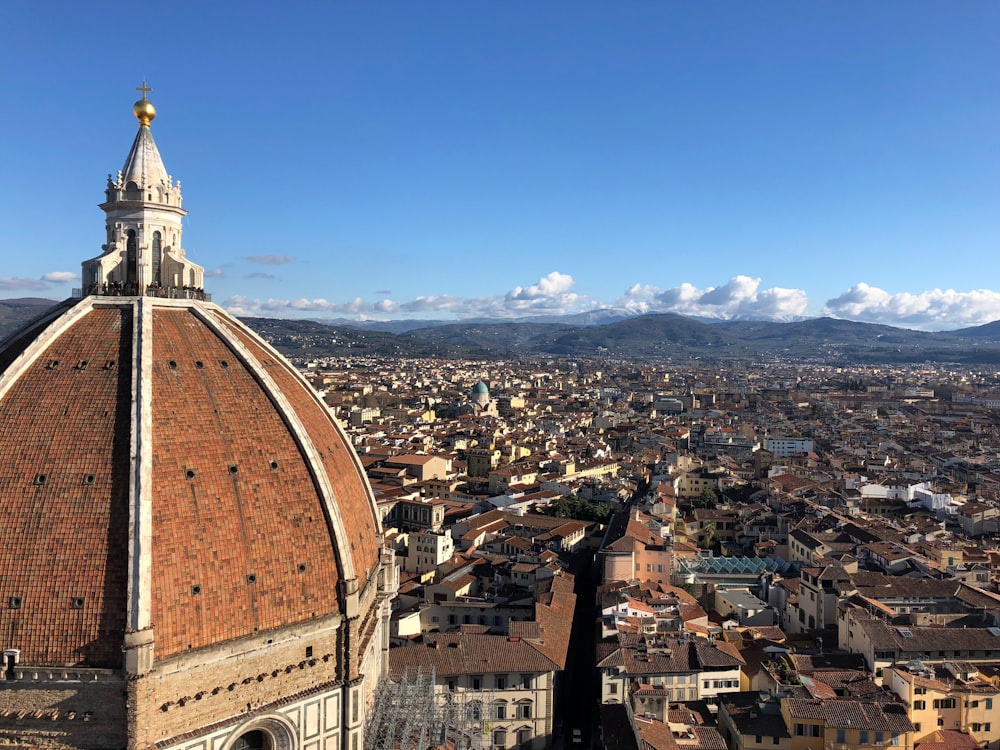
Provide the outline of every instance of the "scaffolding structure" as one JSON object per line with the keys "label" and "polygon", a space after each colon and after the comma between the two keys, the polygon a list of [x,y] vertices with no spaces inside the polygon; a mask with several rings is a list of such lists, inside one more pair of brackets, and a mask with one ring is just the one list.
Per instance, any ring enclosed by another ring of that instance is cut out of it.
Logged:
{"label": "scaffolding structure", "polygon": [[384,679],[377,687],[371,709],[366,717],[364,739],[365,750],[426,750],[437,746],[453,750],[487,750],[491,745],[491,722],[492,690],[464,691],[446,691],[439,694],[436,690],[436,670],[432,667],[409,667],[398,680]]}

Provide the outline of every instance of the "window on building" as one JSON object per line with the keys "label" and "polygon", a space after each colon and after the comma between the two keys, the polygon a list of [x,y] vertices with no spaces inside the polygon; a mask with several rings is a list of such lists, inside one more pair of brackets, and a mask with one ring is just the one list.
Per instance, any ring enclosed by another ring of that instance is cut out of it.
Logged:
{"label": "window on building", "polygon": [[993,700],[992,698],[989,698],[985,699],[985,709],[988,710],[992,710],[993,706]]}
{"label": "window on building", "polygon": [[921,729],[921,724],[920,722],[916,722],[915,721],[914,726],[915,731],[919,732]]}
{"label": "window on building", "polygon": [[506,730],[501,728],[493,731],[493,745],[496,750],[505,750],[506,746]]}
{"label": "window on building", "polygon": [[875,744],[879,746],[884,745],[884,732],[875,732]]}
{"label": "window on building", "polygon": [[861,730],[859,734],[860,735],[859,740],[859,744],[864,745],[869,745],[869,732],[866,730]]}
{"label": "window on building", "polygon": [[531,702],[524,702],[517,705],[517,718],[524,719],[528,719],[532,718],[532,706]]}
{"label": "window on building", "polygon": [[498,720],[505,720],[507,717],[507,707],[506,702],[501,701],[494,704],[494,718]]}
{"label": "window on building", "polygon": [[900,738],[899,734],[892,734],[891,739],[891,743],[889,743],[893,746],[899,746],[900,744]]}
{"label": "window on building", "polygon": [[233,746],[233,750],[264,750],[267,746],[265,736],[260,730],[254,730],[243,735],[237,739]]}
{"label": "window on building", "polygon": [[517,741],[520,746],[525,747],[529,746],[532,738],[530,729],[521,729],[517,731]]}
{"label": "window on building", "polygon": [[837,729],[836,734],[836,743],[842,744],[846,743],[846,731],[843,729]]}
{"label": "window on building", "polygon": [[914,710],[922,710],[926,708],[926,700],[914,700],[913,705]]}
{"label": "window on building", "polygon": [[982,728],[981,724],[977,722],[973,722],[971,726],[972,731],[977,733],[981,732]]}
{"label": "window on building", "polygon": [[991,731],[991,722],[987,722],[983,724],[983,731],[987,733]]}
{"label": "window on building", "polygon": [[616,683],[610,683],[609,686],[609,694],[612,695],[617,695],[618,691],[618,684]]}
{"label": "window on building", "polygon": [[943,718],[938,718],[937,721],[937,726],[942,727],[940,726],[944,726],[944,722]]}
{"label": "window on building", "polygon": [[482,690],[482,675],[472,675],[470,679],[471,688],[474,690]]}

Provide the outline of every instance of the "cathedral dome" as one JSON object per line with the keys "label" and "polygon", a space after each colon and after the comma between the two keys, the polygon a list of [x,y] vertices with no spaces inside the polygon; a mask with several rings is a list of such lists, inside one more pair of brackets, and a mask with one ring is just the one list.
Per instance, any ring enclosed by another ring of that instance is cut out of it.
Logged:
{"label": "cathedral dome", "polygon": [[[4,508],[0,516],[0,646],[17,651],[20,664],[121,668],[127,633],[141,632],[156,661],[223,642],[330,616],[357,616],[358,601],[381,564],[381,523],[371,490],[356,453],[323,401],[294,367],[252,331],[208,300],[192,271],[190,286],[169,286],[165,272],[170,261],[201,271],[166,244],[171,236],[179,247],[181,214],[174,203],[113,193],[106,205],[108,234],[128,241],[108,244],[102,257],[84,263],[86,296],[65,303],[0,349],[0,481]],[[135,112],[142,122],[136,139],[163,169],[148,126],[153,110],[144,90]],[[126,166],[140,150],[134,143]]]}
{"label": "cathedral dome", "polygon": [[17,605],[0,608],[3,648],[20,650],[20,663],[120,667],[125,630],[152,627],[156,659],[298,622],[345,611],[345,581],[366,581],[380,561],[380,524],[372,496],[354,452],[324,404],[292,366],[251,331],[211,303],[185,300],[87,297],[25,333],[0,354],[4,368],[0,383],[0,479],[5,503],[0,519],[0,601]]}

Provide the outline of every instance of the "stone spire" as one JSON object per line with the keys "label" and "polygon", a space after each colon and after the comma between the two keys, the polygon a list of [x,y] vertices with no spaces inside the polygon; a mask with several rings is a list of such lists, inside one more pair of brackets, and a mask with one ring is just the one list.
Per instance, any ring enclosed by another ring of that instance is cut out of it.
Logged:
{"label": "stone spire", "polygon": [[156,114],[155,108],[145,95],[152,90],[144,84],[137,88],[143,97],[133,105],[133,113],[139,121],[140,127],[122,169],[115,176],[109,175],[106,188],[106,201],[99,206],[106,214],[107,243],[102,246],[102,255],[83,262],[83,288],[85,294],[133,295],[146,293],[159,296],[203,297],[204,268],[186,259],[181,243],[183,210],[180,181],[175,183],[166,170],[152,135],[150,125]]}

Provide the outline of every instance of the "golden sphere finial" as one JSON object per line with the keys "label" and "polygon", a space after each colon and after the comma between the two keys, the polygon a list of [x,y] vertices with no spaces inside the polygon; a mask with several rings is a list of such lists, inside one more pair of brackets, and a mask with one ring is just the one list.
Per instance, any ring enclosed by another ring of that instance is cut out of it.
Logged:
{"label": "golden sphere finial", "polygon": [[144,79],[141,87],[137,87],[136,90],[142,92],[142,99],[135,102],[133,106],[133,113],[143,126],[148,126],[156,115],[156,110],[152,103],[147,100],[146,94],[153,90],[147,86]]}

